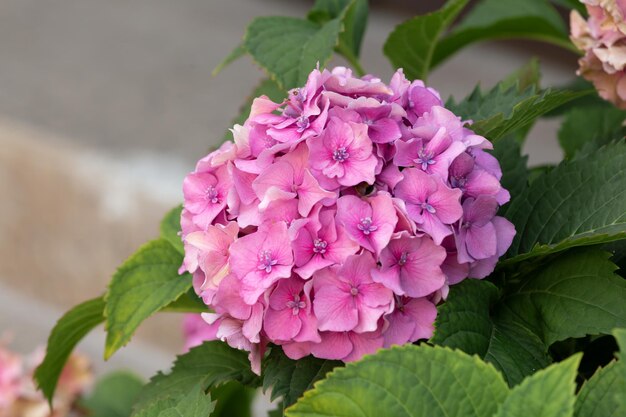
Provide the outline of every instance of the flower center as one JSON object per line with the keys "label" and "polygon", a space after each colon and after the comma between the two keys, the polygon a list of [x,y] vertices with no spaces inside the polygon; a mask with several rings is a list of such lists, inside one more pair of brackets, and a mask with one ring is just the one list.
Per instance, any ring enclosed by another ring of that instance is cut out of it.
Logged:
{"label": "flower center", "polygon": [[306,308],[306,304],[305,301],[301,300],[299,295],[294,295],[292,300],[291,300],[286,303],[286,307],[290,309],[292,309],[292,314],[294,315],[298,315],[300,309],[302,309]]}
{"label": "flower center", "polygon": [[421,169],[425,171],[428,169],[429,165],[433,165],[437,162],[432,158],[434,157],[434,153],[430,152],[426,152],[423,148],[422,150],[418,151],[418,158],[414,161],[420,165],[421,165]]}
{"label": "flower center", "polygon": [[398,265],[403,266],[407,263],[408,257],[408,253],[406,252],[402,252],[398,261]]}
{"label": "flower center", "polygon": [[316,253],[324,254],[326,251],[327,245],[328,245],[326,241],[321,239],[315,239],[313,247],[313,252]]}
{"label": "flower center", "polygon": [[419,206],[423,209],[421,210],[425,210],[432,214],[436,213],[436,209],[431,205],[427,202],[424,202]]}
{"label": "flower center", "polygon": [[347,151],[346,147],[342,147],[335,149],[333,152],[333,158],[334,160],[339,162],[343,162],[349,158],[349,154]]}
{"label": "flower center", "polygon": [[298,103],[302,104],[306,99],[306,90],[302,88],[297,88],[292,91],[292,94],[294,98]]}
{"label": "flower center", "polygon": [[357,296],[359,292],[359,291],[357,287],[351,287],[350,292],[351,295],[353,296]]}
{"label": "flower center", "polygon": [[301,133],[308,128],[310,124],[309,119],[309,118],[303,115],[297,119],[296,125],[298,127],[296,132]]}
{"label": "flower center", "polygon": [[464,189],[467,181],[468,180],[464,177],[456,177],[452,176],[451,178],[450,176],[450,182],[453,188],[455,188]]}
{"label": "flower center", "polygon": [[263,250],[259,252],[258,259],[259,259],[258,270],[265,270],[266,273],[271,273],[272,267],[278,263],[278,260],[272,258],[271,252],[267,250]]}
{"label": "flower center", "polygon": [[210,202],[214,204],[218,203],[219,201],[218,193],[216,189],[212,186],[210,186],[206,189],[205,194],[205,199]]}
{"label": "flower center", "polygon": [[357,226],[358,229],[362,231],[365,235],[369,235],[372,232],[376,231],[378,227],[372,224],[372,220],[369,216],[365,218],[360,218],[360,222]]}

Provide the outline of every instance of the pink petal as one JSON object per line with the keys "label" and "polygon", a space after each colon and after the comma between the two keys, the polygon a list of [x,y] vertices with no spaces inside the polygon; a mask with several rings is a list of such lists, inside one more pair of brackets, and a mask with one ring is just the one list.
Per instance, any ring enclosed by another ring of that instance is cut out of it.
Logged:
{"label": "pink petal", "polygon": [[347,333],[343,332],[338,333],[334,332],[323,332],[321,335],[321,342],[311,346],[311,352],[315,357],[324,359],[339,360],[343,359],[351,353],[353,349],[353,345]]}
{"label": "pink petal", "polygon": [[271,308],[266,311],[263,327],[267,335],[271,340],[278,341],[288,341],[293,339],[300,332],[302,325],[301,321],[298,315],[293,315],[292,310],[293,309],[285,308],[281,310],[276,310]]}

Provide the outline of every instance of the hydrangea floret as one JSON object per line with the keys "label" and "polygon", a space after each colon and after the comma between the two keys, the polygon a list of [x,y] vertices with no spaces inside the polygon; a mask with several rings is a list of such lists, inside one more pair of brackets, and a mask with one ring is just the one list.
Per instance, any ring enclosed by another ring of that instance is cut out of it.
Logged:
{"label": "hydrangea floret", "polygon": [[202,337],[224,340],[232,347],[249,350],[253,369],[257,372],[267,343],[281,346],[288,357],[296,359],[309,355],[321,358],[353,361],[380,348],[413,342],[433,336],[436,304],[445,301],[449,286],[468,278],[485,278],[509,247],[516,231],[511,223],[497,215],[498,208],[509,200],[509,193],[500,185],[501,171],[496,159],[486,151],[492,148],[491,142],[468,129],[469,125],[444,107],[438,92],[419,81],[410,82],[399,69],[387,85],[374,76],[354,77],[348,68],[339,67],[332,70],[313,70],[304,87],[291,90],[287,99],[277,104],[264,96],[254,99],[248,120],[232,129],[234,139],[199,161],[184,183],[184,206],[181,222],[186,255],[181,271],[193,274],[195,291],[213,312],[201,315],[207,324]]}

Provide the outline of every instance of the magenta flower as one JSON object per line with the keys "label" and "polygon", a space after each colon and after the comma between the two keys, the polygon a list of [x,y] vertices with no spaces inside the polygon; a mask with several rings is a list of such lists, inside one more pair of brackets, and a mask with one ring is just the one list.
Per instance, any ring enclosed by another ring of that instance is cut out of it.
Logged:
{"label": "magenta flower", "polygon": [[280,221],[266,226],[253,233],[239,239],[232,244],[230,250],[230,264],[231,270],[242,283],[242,296],[245,302],[251,305],[257,302],[259,296],[280,279],[290,277],[293,263],[293,254],[291,247],[286,225]]}
{"label": "magenta flower", "polygon": [[294,225],[293,237],[293,245],[295,265],[295,271],[303,278],[308,279],[317,271],[328,266],[344,262],[348,256],[356,253],[359,249],[359,245],[349,238],[344,228],[336,226],[335,219],[336,210],[328,209],[322,209],[315,217],[301,220],[298,225]]}
{"label": "magenta flower", "polygon": [[206,172],[194,172],[186,177],[183,184],[183,192],[185,200],[185,209],[191,214],[193,223],[197,224],[201,229],[206,229],[226,206],[227,196],[232,186],[232,180],[227,170],[227,166],[224,165],[220,167]]}
{"label": "magenta flower", "polygon": [[401,119],[401,115],[392,115],[393,106],[389,104],[382,104],[376,99],[362,97],[353,101],[349,104],[348,108],[354,110],[361,116],[362,122],[368,126],[368,137],[375,143],[389,143],[401,138],[402,134],[398,123]]}
{"label": "magenta flower", "polygon": [[271,201],[280,200],[290,200],[298,197],[298,207],[300,215],[307,216],[314,205],[322,200],[336,198],[336,193],[324,190],[306,167],[309,158],[307,146],[303,144],[270,166],[253,181],[252,186],[257,196],[261,201],[259,205],[259,209],[266,209]]}
{"label": "magenta flower", "polygon": [[496,238],[496,251],[495,255],[485,259],[478,260],[470,264],[470,268],[468,276],[472,278],[476,278],[480,279],[488,276],[494,269],[499,257],[503,256],[510,246],[515,235],[515,229],[512,223],[500,216],[495,216],[491,221],[495,228]]}
{"label": "magenta flower", "polygon": [[498,179],[494,175],[483,169],[475,163],[475,159],[470,154],[463,152],[451,164],[449,172],[449,181],[452,187],[461,189],[465,196],[476,197],[483,195],[493,196],[497,200],[500,205],[505,204],[511,198],[507,191],[503,189]]}
{"label": "magenta flower", "polygon": [[446,257],[445,249],[437,245],[428,237],[414,237],[403,231],[400,236],[391,240],[388,246],[380,253],[381,270],[375,269],[371,272],[373,280],[384,285],[398,295],[406,295],[417,298],[426,296],[442,287],[445,283],[445,277],[441,269],[441,265]]}
{"label": "magenta flower", "polygon": [[383,338],[379,329],[375,331],[360,333],[352,332],[324,332],[320,335],[322,339],[320,343],[311,345],[310,350],[314,357],[335,360],[341,360],[345,362],[357,361],[367,354],[373,354],[379,349],[383,347]]}
{"label": "magenta flower", "polygon": [[378,162],[376,157],[372,152],[372,143],[367,134],[367,125],[350,122],[345,122],[336,117],[331,117],[325,130],[319,137],[307,139],[307,144],[310,150],[310,161],[311,167],[329,179],[334,180],[341,186],[353,186],[363,182],[373,184],[375,180],[374,170]]}
{"label": "magenta flower", "polygon": [[460,201],[461,193],[460,189],[452,189],[445,185],[440,178],[431,176],[416,167],[403,170],[404,178],[396,187],[394,195],[405,201],[407,211],[411,219],[415,221],[419,229],[429,234],[438,246],[444,238],[452,233],[451,225],[460,219],[463,213]]}
{"label": "magenta flower", "polygon": [[265,314],[264,329],[269,338],[278,342],[288,341],[303,342],[317,342],[321,341],[317,328],[317,319],[313,314],[310,296],[312,283],[304,281],[296,276],[289,279],[281,280],[269,296],[269,305]]}
{"label": "magenta flower", "polygon": [[416,167],[430,174],[435,174],[439,176],[445,181],[448,177],[448,170],[453,160],[459,155],[465,151],[465,145],[460,142],[452,140],[447,134],[445,128],[441,127],[432,139],[426,142],[421,139],[412,139],[406,142],[400,141],[396,141],[397,152],[394,158],[394,164],[405,167]]}
{"label": "magenta flower", "polygon": [[437,315],[437,310],[434,304],[425,298],[420,298],[396,297],[396,307],[393,312],[385,317],[389,324],[387,329],[384,334],[384,346],[389,347],[393,345],[401,345],[423,339],[429,339],[434,334],[434,322]]}
{"label": "magenta flower", "polygon": [[373,331],[377,328],[378,319],[389,310],[392,304],[392,292],[382,285],[374,282],[371,277],[371,271],[377,266],[371,254],[366,252],[360,255],[353,255],[347,258],[343,265],[325,268],[315,273],[313,277],[313,282],[315,294],[314,305],[314,312],[318,319],[318,327],[320,331],[348,331],[353,330],[359,333]]}
{"label": "magenta flower", "polygon": [[472,198],[466,199],[463,204],[463,215],[458,228],[458,233],[454,234],[457,241],[456,245],[459,251],[458,256],[460,262],[472,262],[476,260],[488,258],[496,254],[497,243],[495,227],[492,221],[496,214],[499,206],[496,200],[488,196],[481,196],[476,199]]}
{"label": "magenta flower", "polygon": [[377,195],[364,199],[354,196],[349,195],[341,197],[337,200],[337,222],[344,227],[347,233],[353,240],[366,249],[378,255],[387,245],[393,233],[398,220],[392,199],[388,193],[380,191]]}
{"label": "magenta flower", "polygon": [[185,314],[183,321],[184,350],[185,352],[194,347],[201,345],[203,342],[217,339],[217,334],[218,326],[211,326],[202,318],[200,314]]}

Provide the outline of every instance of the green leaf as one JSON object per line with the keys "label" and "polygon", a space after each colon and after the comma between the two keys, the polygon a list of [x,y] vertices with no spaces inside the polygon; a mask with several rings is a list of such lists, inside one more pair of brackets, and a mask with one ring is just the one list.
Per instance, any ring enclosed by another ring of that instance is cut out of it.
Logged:
{"label": "green leaf", "polygon": [[235,47],[231,52],[212,72],[212,76],[215,76],[225,68],[233,62],[245,55],[247,51],[244,44],[241,43]]}
{"label": "green leaf", "polygon": [[166,312],[189,313],[202,313],[210,311],[206,304],[202,300],[195,292],[193,288],[191,288],[174,301],[161,309],[161,311]]}
{"label": "green leaf", "polygon": [[142,417],[209,417],[214,409],[215,405],[211,400],[211,395],[206,395],[200,385],[197,385],[187,392],[187,393],[160,403],[155,407],[153,407],[140,415]]}
{"label": "green leaf", "polygon": [[102,296],[80,304],[76,306],[62,316],[53,328],[48,340],[45,358],[35,371],[34,378],[38,386],[42,390],[48,401],[52,401],[58,380],[68,358],[74,348],[83,337],[104,320],[103,313],[105,305]]}
{"label": "green leaf", "polygon": [[624,134],[622,125],[626,117],[626,112],[611,106],[601,106],[603,107],[581,108],[576,108],[572,109],[566,114],[565,119],[559,131],[558,136],[559,142],[565,153],[565,157],[570,159],[574,157],[576,153],[585,148],[587,153],[591,150],[595,150],[607,144],[616,139],[624,138]]}
{"label": "green leaf", "polygon": [[163,219],[160,226],[161,237],[165,239],[179,252],[184,255],[184,247],[181,238],[179,234],[181,230],[180,221],[182,209],[182,205],[179,205],[168,212]]}
{"label": "green leaf", "polygon": [[212,341],[193,348],[184,355],[178,356],[170,373],[164,374],[160,372],[152,378],[150,382],[145,386],[135,407],[133,416],[139,416],[142,410],[150,408],[151,404],[171,396],[183,394],[199,384],[205,390],[224,382],[237,381],[247,386],[254,387],[259,386],[259,378],[251,371],[250,364],[246,352],[231,348],[225,343],[218,341]]}
{"label": "green leaf", "polygon": [[524,377],[550,364],[551,360],[547,353],[547,348],[541,339],[524,325],[515,320],[503,320],[497,315],[499,290],[489,281],[467,280],[452,287],[447,301],[440,306],[435,327],[435,334],[431,341],[439,345],[460,349],[469,354],[476,354],[495,365],[503,374],[510,385],[520,382]]}
{"label": "green leaf", "polygon": [[369,9],[367,0],[317,0],[308,15],[309,20],[319,23],[325,23],[330,20],[343,16],[343,30],[340,35],[338,49],[341,50],[348,50],[353,56],[358,57],[360,54],[361,46],[367,25]]}
{"label": "green leaf", "polygon": [[515,0],[482,0],[476,4],[453,31],[442,39],[437,46],[433,59],[433,68],[467,45],[481,41],[507,39],[528,39],[551,43],[573,51],[574,47],[569,39],[566,27],[557,11],[546,0],[526,0],[522,2]]}
{"label": "green leaf", "polygon": [[232,381],[210,389],[211,398],[216,402],[215,407],[212,417],[252,417],[252,404],[257,392],[256,390],[242,385],[236,381]]}
{"label": "green leaf", "polygon": [[512,200],[519,195],[528,187],[528,172],[527,165],[528,155],[521,156],[521,147],[519,143],[513,135],[508,135],[500,140],[494,145],[494,149],[492,153],[499,161],[502,171],[501,185],[511,193]]}
{"label": "green leaf", "polygon": [[308,74],[319,64],[322,68],[328,62],[337,43],[341,27],[342,16],[335,18],[322,25],[306,20],[289,17],[261,17],[253,20],[248,27],[244,39],[245,46],[256,62],[267,71],[271,78],[284,89],[289,89],[305,84]]}
{"label": "green leaf", "polygon": [[538,178],[511,203],[506,212],[506,217],[515,225],[517,233],[508,252],[509,259],[505,261],[504,265],[518,262],[529,258],[561,251],[571,247],[598,244],[626,238],[626,140],[619,143],[608,145],[582,160],[577,160],[563,163]]}
{"label": "green leaf", "polygon": [[343,362],[337,361],[319,359],[309,356],[296,361],[288,358],[279,347],[272,349],[268,357],[264,360],[263,379],[263,386],[264,392],[271,387],[271,400],[281,397],[286,407],[293,404],[303,393],[311,388],[315,382],[325,377],[325,375],[336,367],[343,366]]}
{"label": "green leaf", "polygon": [[[285,90],[279,87],[275,82],[270,79],[265,79],[255,88],[244,104],[240,109],[240,114],[232,121],[231,126],[238,124],[243,125],[250,113],[254,98],[264,95],[268,96],[271,100],[278,103],[282,102],[286,95]],[[232,134],[229,129],[225,134],[223,141],[232,140]]]}
{"label": "green leaf", "polygon": [[574,409],[575,395],[576,386],[575,381],[577,369],[582,355],[578,354],[560,363],[552,365],[546,369],[542,370],[527,378],[519,385],[514,388],[498,410],[494,417],[571,417]]}
{"label": "green leaf", "polygon": [[89,417],[128,417],[131,412],[132,406],[140,391],[143,385],[143,381],[138,377],[130,372],[122,371],[117,371],[104,376],[97,382],[90,395],[81,401],[82,406],[89,410]]}
{"label": "green leaf", "polygon": [[537,118],[570,101],[588,94],[590,91],[546,90],[536,93],[534,87],[527,88],[524,92],[519,93],[517,85],[512,85],[508,80],[504,83],[500,83],[484,94],[478,85],[469,96],[457,104],[453,99],[448,100],[446,107],[462,118],[474,121],[470,127],[474,132],[485,137],[494,142],[509,133],[525,127],[534,122]]}
{"label": "green leaf", "polygon": [[621,417],[623,415],[619,409],[620,405],[618,396],[626,394],[626,379],[624,373],[620,368],[625,366],[619,362],[613,361],[603,368],[599,369],[589,380],[584,383],[576,399],[574,417],[593,417],[597,416],[608,417]]}
{"label": "green leaf", "polygon": [[441,36],[467,3],[467,0],[451,0],[441,9],[432,13],[415,17],[397,26],[389,36],[384,45],[384,52],[391,62],[394,68],[403,68],[408,79],[421,79],[425,81],[432,66],[434,54]]}
{"label": "green leaf", "polygon": [[523,378],[548,365],[552,361],[547,353],[550,345],[557,341],[592,334],[608,334],[614,327],[626,325],[626,281],[614,274],[615,266],[609,260],[609,254],[596,249],[583,250],[579,249],[569,251],[545,264],[523,272],[504,287],[504,295],[500,296],[496,287],[488,281],[467,280],[451,288],[447,302],[440,306],[433,343],[459,349],[471,354],[477,354],[493,364],[502,371],[510,385],[520,382]]}
{"label": "green leaf", "polygon": [[191,287],[191,278],[189,274],[179,275],[178,270],[183,260],[183,256],[166,239],[158,239],[144,245],[120,266],[110,282],[108,292],[105,298],[106,305],[105,310],[107,336],[105,350],[105,358],[109,358],[116,351],[127,343],[137,328],[145,319],[177,299]]}
{"label": "green leaf", "polygon": [[508,393],[507,387],[501,376],[492,366],[461,352],[439,347],[407,345],[379,351],[376,355],[369,355],[359,361],[333,371],[327,378],[319,382],[294,405],[286,410],[287,417],[351,416],[366,417],[370,416],[451,417],[491,417],[496,412],[498,405],[504,401]]}

